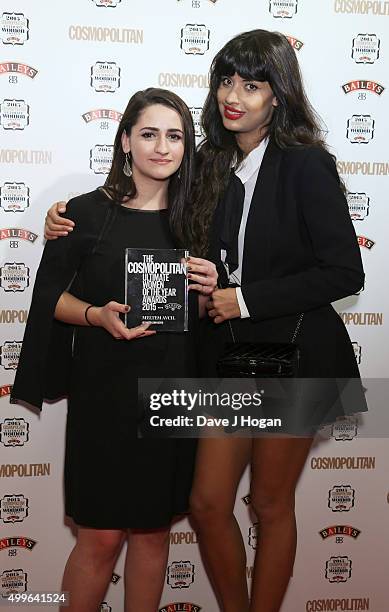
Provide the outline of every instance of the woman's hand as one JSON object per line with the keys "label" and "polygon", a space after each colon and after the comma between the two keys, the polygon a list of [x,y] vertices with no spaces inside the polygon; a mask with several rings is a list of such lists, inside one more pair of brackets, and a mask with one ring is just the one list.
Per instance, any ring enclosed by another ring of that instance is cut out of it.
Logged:
{"label": "woman's hand", "polygon": [[102,327],[115,338],[129,340],[156,334],[156,331],[148,330],[150,323],[146,323],[133,328],[127,328],[119,317],[119,313],[125,313],[129,311],[130,307],[124,304],[121,304],[114,301],[110,301],[105,305],[101,307],[93,306],[87,312],[88,320],[94,326],[98,326]]}
{"label": "woman's hand", "polygon": [[215,264],[205,259],[192,257],[189,257],[187,261],[188,265],[188,278],[193,282],[189,285],[189,289],[198,291],[201,295],[206,296],[211,295],[217,285],[218,275]]}
{"label": "woman's hand", "polygon": [[212,298],[207,302],[206,307],[208,311],[208,315],[212,318],[216,324],[221,323],[226,320],[239,317],[241,316],[241,314],[235,288],[228,288],[224,289],[217,289],[212,294]]}
{"label": "woman's hand", "polygon": [[66,236],[73,230],[74,222],[69,219],[61,217],[59,213],[63,213],[66,212],[66,202],[60,201],[62,202],[57,202],[52,205],[47,212],[45,220],[44,235],[47,240],[54,240],[61,236]]}

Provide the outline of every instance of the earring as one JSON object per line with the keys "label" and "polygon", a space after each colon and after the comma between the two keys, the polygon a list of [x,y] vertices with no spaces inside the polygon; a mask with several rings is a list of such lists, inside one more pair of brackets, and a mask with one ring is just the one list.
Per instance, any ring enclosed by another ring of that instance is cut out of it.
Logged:
{"label": "earring", "polygon": [[123,173],[129,178],[132,176],[131,159],[130,153],[125,153],[125,161],[123,167]]}

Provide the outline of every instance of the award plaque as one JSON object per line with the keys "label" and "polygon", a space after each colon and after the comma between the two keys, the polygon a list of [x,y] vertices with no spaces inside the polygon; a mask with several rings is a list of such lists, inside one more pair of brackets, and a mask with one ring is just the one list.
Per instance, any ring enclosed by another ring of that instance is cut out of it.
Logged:
{"label": "award plaque", "polygon": [[126,326],[130,328],[145,323],[150,323],[150,329],[166,332],[182,332],[188,330],[188,290],[187,269],[185,258],[189,256],[189,252],[184,249],[150,249],[128,248],[125,251],[125,301],[131,308],[125,317]]}

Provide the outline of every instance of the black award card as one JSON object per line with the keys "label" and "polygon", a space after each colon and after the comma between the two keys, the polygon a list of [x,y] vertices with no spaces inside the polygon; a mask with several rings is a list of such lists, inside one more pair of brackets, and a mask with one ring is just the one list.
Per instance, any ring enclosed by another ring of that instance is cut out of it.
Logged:
{"label": "black award card", "polygon": [[150,249],[129,248],[125,249],[125,303],[132,307],[126,315],[125,320],[126,326],[130,328],[145,323],[151,323],[150,329],[166,332],[182,332],[188,330],[188,290],[187,269],[185,258],[189,256],[189,252],[184,249]]}

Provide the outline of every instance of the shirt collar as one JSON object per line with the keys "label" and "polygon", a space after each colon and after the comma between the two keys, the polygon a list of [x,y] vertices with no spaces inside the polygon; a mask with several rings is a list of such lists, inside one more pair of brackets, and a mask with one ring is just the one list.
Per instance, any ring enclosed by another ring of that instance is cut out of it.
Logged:
{"label": "shirt collar", "polygon": [[261,165],[264,154],[266,150],[267,145],[269,141],[269,137],[267,137],[261,141],[261,143],[246,156],[240,165],[236,171],[235,169],[235,174],[241,181],[244,184],[252,177],[254,173],[258,171]]}

